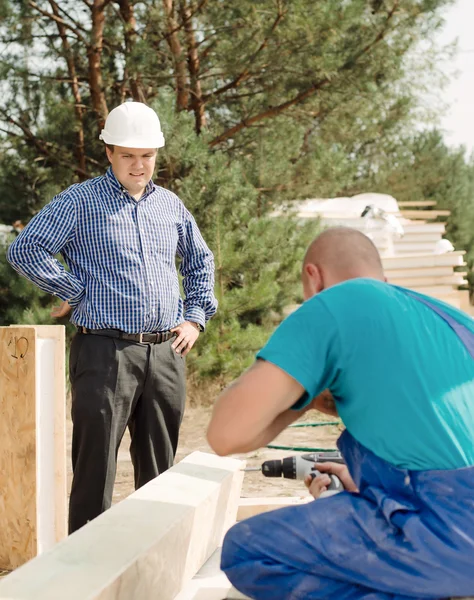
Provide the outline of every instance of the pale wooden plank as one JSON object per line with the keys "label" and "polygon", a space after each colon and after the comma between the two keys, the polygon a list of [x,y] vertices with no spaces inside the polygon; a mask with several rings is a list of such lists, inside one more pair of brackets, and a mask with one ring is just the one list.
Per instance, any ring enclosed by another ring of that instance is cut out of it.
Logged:
{"label": "pale wooden plank", "polygon": [[457,295],[458,290],[454,289],[452,285],[443,285],[427,286],[411,285],[410,289],[425,295],[443,299],[446,296],[452,296],[454,292]]}
{"label": "pale wooden plank", "polygon": [[456,251],[445,254],[437,255],[433,254],[405,256],[390,256],[381,258],[384,267],[387,271],[391,269],[419,268],[424,267],[449,266],[464,266],[464,251]]}
{"label": "pale wooden plank", "polygon": [[237,590],[233,587],[232,587],[229,592],[226,598],[228,600],[251,600],[251,598],[243,594]]}
{"label": "pale wooden plank", "polygon": [[[66,363],[65,346],[65,327],[61,325],[34,325],[37,340],[50,340],[54,343],[53,388],[53,411],[52,438],[45,440],[49,451],[48,459],[52,458],[55,464],[39,464],[36,472],[40,479],[45,477],[44,471],[48,471],[52,468],[53,489],[44,491],[49,497],[48,502],[53,504],[54,521],[51,525],[54,529],[53,533],[48,532],[48,538],[54,537],[54,542],[58,542],[67,536],[67,488],[66,435],[66,382],[65,367]],[[36,431],[36,441],[37,447],[40,432]],[[46,545],[38,538],[38,547]],[[15,325],[13,327],[21,328],[31,326]],[[41,411],[43,407],[37,405],[36,409]],[[45,487],[41,481],[36,484]]]}
{"label": "pale wooden plank", "polygon": [[402,224],[405,234],[420,234],[431,233],[444,234],[446,229],[446,224],[443,222],[436,222],[424,223],[418,220],[414,221],[407,221]]}
{"label": "pale wooden plank", "polygon": [[219,546],[194,577],[183,588],[173,600],[222,600],[226,598],[232,586],[225,574],[220,570],[221,548]]}
{"label": "pale wooden plank", "polygon": [[421,201],[414,200],[416,201],[399,201],[397,202],[399,207],[423,207],[434,206],[437,204],[436,201],[431,201],[427,200]]}
{"label": "pale wooden plank", "polygon": [[36,555],[37,548],[36,525],[36,422],[35,399],[36,374],[35,369],[36,334],[35,328],[0,327],[0,477],[0,568],[10,570],[18,567]]}
{"label": "pale wooden plank", "polygon": [[435,266],[433,267],[422,267],[418,268],[392,269],[387,270],[391,280],[396,279],[414,279],[426,277],[439,277],[452,276],[455,272],[452,266]]}
{"label": "pale wooden plank", "polygon": [[226,576],[220,569],[221,548],[218,548],[190,582],[186,585],[180,593],[176,596],[174,600],[222,600],[231,599],[235,600],[246,599],[249,598],[237,591],[232,585]]}
{"label": "pale wooden plank", "polygon": [[467,284],[467,280],[463,278],[468,274],[464,272],[462,273],[457,273],[447,276],[407,278],[390,276],[389,283],[390,283],[405,287],[411,287],[447,285],[454,287]]}
{"label": "pale wooden plank", "polygon": [[427,231],[417,232],[407,232],[406,229],[403,237],[394,240],[394,244],[397,245],[401,243],[427,243],[431,242],[435,244],[442,239],[442,232],[431,232]]}
{"label": "pale wooden plank", "polygon": [[5,600],[136,600],[172,600],[220,544],[227,529],[235,520],[243,475],[241,461],[199,452],[195,452],[47,552],[31,561],[5,578],[0,583],[0,599]]}
{"label": "pale wooden plank", "polygon": [[401,210],[401,216],[405,218],[412,219],[420,219],[433,220],[439,217],[448,217],[452,212],[448,210]]}
{"label": "pale wooden plank", "polygon": [[394,243],[394,255],[421,254],[425,254],[434,253],[435,249],[436,242],[410,242],[398,241]]}
{"label": "pale wooden plank", "polygon": [[54,352],[54,431],[53,435],[54,485],[54,533],[55,541],[59,542],[67,536],[67,494],[66,429],[66,379],[65,368],[66,364],[65,343],[65,327],[61,325],[41,326],[35,326],[38,338],[53,340],[55,345]]}
{"label": "pale wooden plank", "polygon": [[237,514],[237,521],[239,521],[273,510],[286,507],[304,504],[314,500],[309,494],[305,496],[283,497],[267,497],[241,498],[240,501]]}

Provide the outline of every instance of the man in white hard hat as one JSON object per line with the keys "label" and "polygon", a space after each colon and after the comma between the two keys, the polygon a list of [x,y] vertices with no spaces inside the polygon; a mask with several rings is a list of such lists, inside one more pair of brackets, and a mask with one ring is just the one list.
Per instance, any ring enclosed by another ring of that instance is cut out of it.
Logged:
{"label": "man in white hard hat", "polygon": [[[157,151],[165,143],[158,117],[152,109],[141,103],[129,102],[114,109],[109,115],[101,134],[111,166],[104,175],[70,187],[58,195],[37,214],[9,248],[8,259],[14,268],[47,292],[57,296],[64,302],[51,313],[61,318],[72,310],[71,322],[79,329],[72,342],[69,365],[72,394],[73,440],[72,446],[73,480],[70,500],[69,531],[73,532],[111,506],[117,455],[125,429],[129,427],[136,489],[172,466],[185,402],[185,369],[183,357],[190,351],[206,322],[216,311],[213,256],[203,239],[192,216],[176,195],[152,183]],[[180,295],[175,259],[181,257],[180,271],[183,277],[184,302]],[[69,271],[53,257],[62,254]]]}

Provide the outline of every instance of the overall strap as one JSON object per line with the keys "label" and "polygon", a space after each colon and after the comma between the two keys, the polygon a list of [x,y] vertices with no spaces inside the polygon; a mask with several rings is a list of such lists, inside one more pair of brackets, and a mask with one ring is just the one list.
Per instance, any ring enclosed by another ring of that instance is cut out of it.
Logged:
{"label": "overall strap", "polygon": [[453,330],[464,345],[471,356],[474,360],[474,332],[470,331],[467,327],[457,321],[451,316],[439,307],[425,299],[405,290],[406,294],[419,302],[424,304],[430,308],[444,320]]}

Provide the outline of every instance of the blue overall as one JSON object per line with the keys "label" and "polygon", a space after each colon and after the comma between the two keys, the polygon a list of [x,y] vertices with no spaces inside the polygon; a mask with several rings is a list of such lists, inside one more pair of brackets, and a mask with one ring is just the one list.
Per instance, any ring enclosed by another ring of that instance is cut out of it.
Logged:
{"label": "blue overall", "polygon": [[[230,529],[224,541],[221,567],[236,588],[256,600],[390,600],[439,599],[474,594],[474,466],[453,470],[412,471],[398,468],[380,458],[353,438],[347,430],[338,439],[338,446],[360,493],[344,492],[300,506],[294,506],[266,513],[241,522]],[[430,307],[453,328],[474,360],[474,334],[437,307],[422,299],[412,296]]]}

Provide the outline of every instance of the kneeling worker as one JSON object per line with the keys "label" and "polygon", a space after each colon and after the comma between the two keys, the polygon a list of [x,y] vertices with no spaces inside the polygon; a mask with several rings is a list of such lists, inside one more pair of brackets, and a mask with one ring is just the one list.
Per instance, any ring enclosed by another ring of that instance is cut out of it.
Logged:
{"label": "kneeling worker", "polygon": [[255,600],[341,600],[436,599],[474,594],[474,322],[469,316],[444,303],[386,283],[380,258],[374,244],[362,233],[345,227],[325,230],[310,246],[303,264],[304,304],[283,322],[257,356],[259,360],[218,398],[208,432],[209,444],[220,455],[252,451],[267,444],[308,409],[331,410],[331,402],[347,428],[337,442],[349,469],[339,473],[347,491],[306,504],[266,513],[236,524],[225,536],[221,566],[235,587]]}

